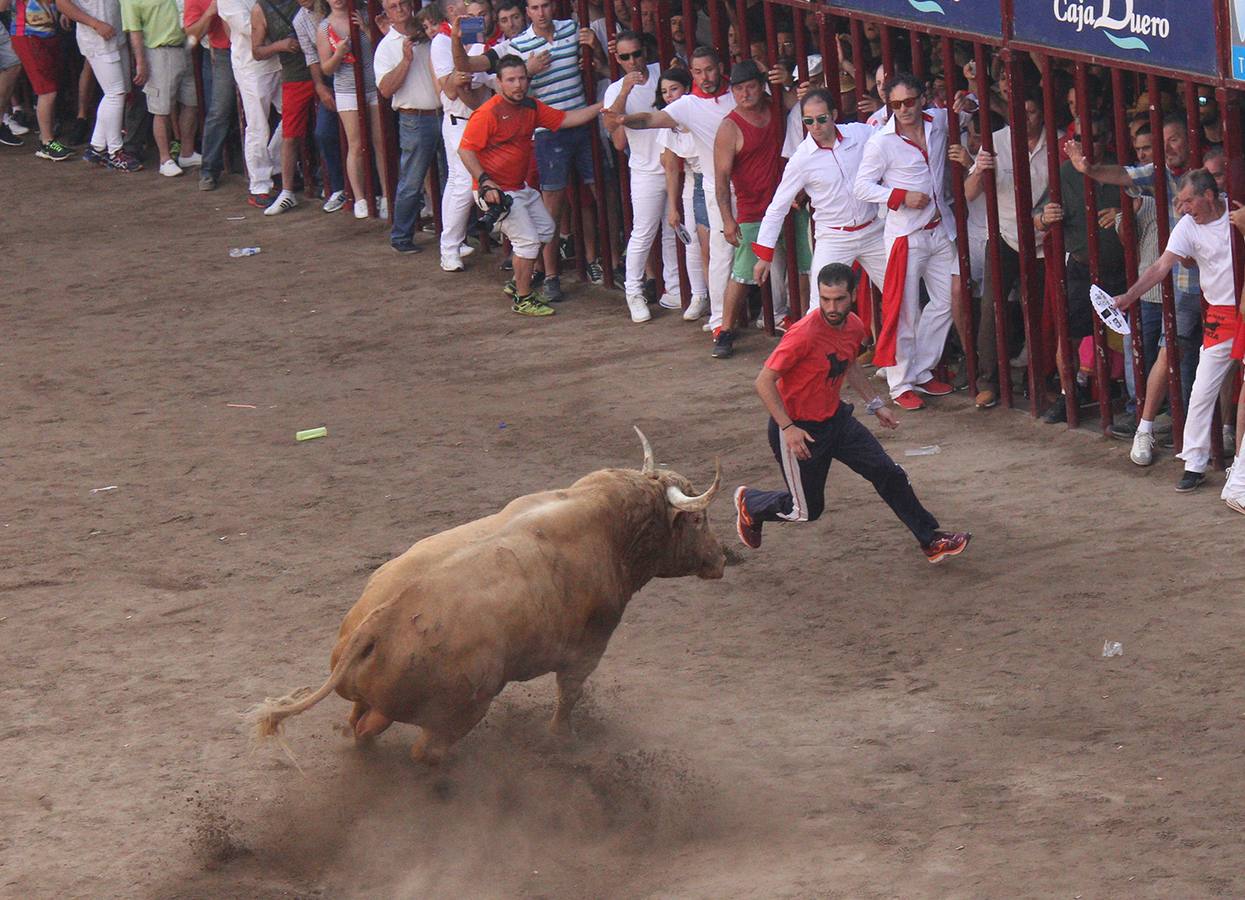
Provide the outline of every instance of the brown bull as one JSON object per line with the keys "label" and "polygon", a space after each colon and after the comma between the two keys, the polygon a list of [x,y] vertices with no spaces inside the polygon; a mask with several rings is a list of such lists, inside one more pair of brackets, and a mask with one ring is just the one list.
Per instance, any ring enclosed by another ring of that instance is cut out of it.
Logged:
{"label": "brown bull", "polygon": [[556,672],[559,699],[550,727],[557,733],[569,733],[569,716],[633,594],[654,577],[722,578],[725,552],[708,527],[706,509],[720,488],[720,467],[709,491],[689,497],[690,482],[674,472],[657,470],[649,443],[637,428],[645,454],[643,470],[603,469],[585,476],[568,488],[518,497],[497,513],[422,540],[372,574],[360,599],[344,618],[331,658],[331,677],[312,694],[309,687],[259,705],[252,712],[260,738],[278,736],[283,720],[306,710],[334,691],[354,704],[348,720],[357,740],[370,739],[396,721],[419,725],[422,731],[411,752],[416,761],[435,763],[483,718],[490,704],[507,683]]}

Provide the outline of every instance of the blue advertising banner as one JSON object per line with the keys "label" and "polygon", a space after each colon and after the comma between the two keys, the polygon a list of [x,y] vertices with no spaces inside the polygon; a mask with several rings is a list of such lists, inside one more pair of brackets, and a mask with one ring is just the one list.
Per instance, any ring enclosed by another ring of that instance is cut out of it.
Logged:
{"label": "blue advertising banner", "polygon": [[900,20],[918,26],[936,27],[998,39],[1002,39],[1002,16],[1000,0],[829,0],[829,6]]}
{"label": "blue advertising banner", "polygon": [[1209,75],[1218,75],[1214,9],[1215,0],[1014,0],[1014,37],[1017,41],[1045,46],[1057,51],[1062,50],[1115,59],[1128,63]]}

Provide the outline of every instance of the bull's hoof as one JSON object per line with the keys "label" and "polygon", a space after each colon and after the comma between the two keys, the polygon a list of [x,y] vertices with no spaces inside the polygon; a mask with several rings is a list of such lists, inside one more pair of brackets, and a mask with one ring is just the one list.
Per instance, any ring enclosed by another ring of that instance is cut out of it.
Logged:
{"label": "bull's hoof", "polygon": [[433,767],[440,765],[446,756],[446,747],[436,745],[429,741],[425,735],[421,735],[412,746],[410,753],[412,759],[415,763]]}
{"label": "bull's hoof", "polygon": [[552,735],[564,743],[573,743],[576,737],[575,733],[569,722],[565,720],[560,720],[555,717],[550,723],[549,730]]}

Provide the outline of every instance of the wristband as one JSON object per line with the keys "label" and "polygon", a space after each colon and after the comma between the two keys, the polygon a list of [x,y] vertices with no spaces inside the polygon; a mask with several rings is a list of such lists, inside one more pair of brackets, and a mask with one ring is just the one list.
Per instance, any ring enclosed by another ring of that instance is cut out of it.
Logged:
{"label": "wristband", "polygon": [[885,401],[880,397],[876,396],[866,404],[866,411],[871,414],[877,415],[878,411],[885,406]]}
{"label": "wristband", "polygon": [[782,426],[780,427],[780,431],[784,431],[789,428],[793,426],[795,424],[793,420],[792,422],[789,422],[786,426]]}

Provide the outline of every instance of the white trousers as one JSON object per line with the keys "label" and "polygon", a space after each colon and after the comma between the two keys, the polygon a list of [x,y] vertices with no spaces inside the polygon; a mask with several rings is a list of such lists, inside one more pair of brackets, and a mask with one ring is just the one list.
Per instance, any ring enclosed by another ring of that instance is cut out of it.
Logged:
{"label": "white trousers", "polygon": [[707,210],[710,223],[710,254],[708,270],[708,292],[710,300],[710,313],[709,324],[712,329],[721,327],[723,320],[724,300],[732,266],[734,249],[724,236],[724,224],[719,210],[711,175],[707,175],[703,182]]}
{"label": "white trousers", "polygon": [[[526,186],[518,191],[507,191],[513,200],[510,212],[500,223],[500,230],[511,242],[513,254],[518,258],[535,260],[539,255],[544,244],[553,239],[556,232],[556,225],[543,203],[540,192]],[[458,245],[453,249],[458,252]]]}
{"label": "white trousers", "polygon": [[1241,503],[1245,504],[1245,447],[1238,451],[1221,494],[1222,500],[1234,499]]}
{"label": "white trousers", "polygon": [[[886,368],[891,397],[895,398],[932,378],[932,370],[942,356],[948,331],[952,323],[951,282],[958,269],[955,247],[940,226],[932,229],[918,231],[908,236],[908,254],[904,292],[896,338],[896,364]],[[919,287],[922,280],[925,284],[930,299],[924,310],[920,308]],[[886,240],[885,247],[888,260],[894,241]]]}
{"label": "white trousers", "polygon": [[472,176],[463,163],[458,153],[460,142],[468,121],[446,113],[443,118],[442,129],[447,161],[447,179],[442,197],[440,251],[444,255],[457,256],[466,237],[473,201]]}
{"label": "white trousers", "polygon": [[626,250],[625,294],[638,295],[642,293],[647,259],[654,239],[660,228],[664,291],[674,296],[679,296],[680,288],[675,234],[666,221],[666,188],[664,175],[631,171],[630,182],[633,222]]}
{"label": "white trousers", "polygon": [[250,194],[267,194],[273,189],[273,172],[280,169],[281,127],[270,133],[269,116],[272,108],[281,109],[281,71],[258,74],[240,69],[234,66],[235,83],[241,99],[246,122],[244,141],[244,155],[248,171]]}
{"label": "white trousers", "polygon": [[858,260],[872,283],[880,289],[883,284],[888,256],[883,238],[884,220],[878,219],[868,227],[855,232],[833,231],[824,228],[815,238],[810,278],[810,293],[808,313],[819,308],[819,293],[817,277],[823,267],[835,262],[850,266]]}
{"label": "white trousers", "polygon": [[1213,418],[1221,385],[1234,369],[1236,361],[1231,358],[1233,340],[1228,340],[1211,347],[1201,349],[1186,414],[1183,436],[1183,449],[1176,457],[1184,460],[1186,470],[1202,473],[1206,471],[1210,458]]}
{"label": "white trousers", "polygon": [[685,259],[688,272],[689,287],[692,295],[703,295],[708,293],[705,270],[705,261],[702,255],[698,229],[695,220],[693,199],[694,187],[694,179],[692,173],[685,173],[682,202],[684,227],[692,237],[691,243],[685,246]]}
{"label": "white trousers", "polygon": [[97,107],[96,120],[90,143],[94,149],[111,154],[121,150],[123,145],[122,129],[126,97],[130,86],[129,56],[128,49],[124,48],[86,56],[103,95]]}

